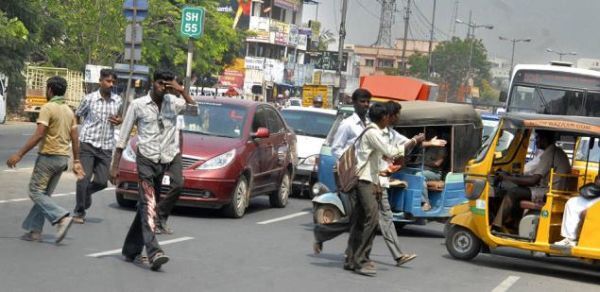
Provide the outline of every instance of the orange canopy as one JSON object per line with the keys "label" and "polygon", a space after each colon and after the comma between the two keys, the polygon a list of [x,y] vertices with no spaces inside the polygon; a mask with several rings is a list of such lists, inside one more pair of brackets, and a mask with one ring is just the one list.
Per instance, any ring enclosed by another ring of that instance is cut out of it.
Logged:
{"label": "orange canopy", "polygon": [[369,90],[374,98],[380,98],[406,101],[421,100],[428,100],[429,96],[429,88],[435,84],[425,81],[409,77],[399,76],[376,75],[372,76],[364,76],[360,78],[360,87]]}

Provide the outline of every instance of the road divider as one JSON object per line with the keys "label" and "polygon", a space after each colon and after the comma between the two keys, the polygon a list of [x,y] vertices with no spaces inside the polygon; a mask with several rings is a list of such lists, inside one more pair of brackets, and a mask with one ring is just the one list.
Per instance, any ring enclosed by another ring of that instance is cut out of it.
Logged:
{"label": "road divider", "polygon": [[521,278],[517,276],[510,276],[507,278],[495,288],[491,291],[494,292],[505,292]]}
{"label": "road divider", "polygon": [[[12,199],[0,200],[0,204],[9,203],[21,202],[26,201],[30,201],[30,198],[28,197],[26,198],[20,198]],[[68,192],[70,193],[66,193],[52,194],[52,196],[50,196],[54,198],[59,197],[71,196],[77,194],[74,192]],[[108,187],[110,188],[106,188],[102,191],[108,191],[113,190],[116,188],[114,187]]]}
{"label": "road divider", "polygon": [[[122,248],[118,248],[120,249],[115,249],[107,251],[90,254],[86,255],[87,257],[91,257],[100,258],[106,256],[115,254],[119,254],[122,252]],[[179,237],[181,238],[170,239],[172,240],[159,241],[160,246],[176,243],[194,239],[194,237]]]}
{"label": "road divider", "polygon": [[312,213],[307,211],[303,211],[301,212],[295,213],[285,216],[268,220],[259,222],[256,223],[261,225],[273,223],[290,219],[301,216],[306,215]]}

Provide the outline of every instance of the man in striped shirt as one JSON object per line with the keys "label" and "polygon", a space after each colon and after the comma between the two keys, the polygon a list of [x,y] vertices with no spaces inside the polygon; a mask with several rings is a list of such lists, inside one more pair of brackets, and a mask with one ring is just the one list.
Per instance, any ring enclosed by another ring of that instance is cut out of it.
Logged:
{"label": "man in striped shirt", "polygon": [[[176,81],[174,74],[168,71],[156,71],[153,77],[152,89],[149,94],[134,100],[128,108],[123,123],[111,166],[111,180],[112,184],[117,184],[118,167],[123,151],[127,144],[133,126],[137,125],[138,139],[136,154],[136,162],[139,179],[138,196],[138,206],[135,218],[126,237],[122,251],[123,255],[127,261],[139,262],[144,246],[153,272],[160,269],[169,259],[164,253],[156,239],[157,223],[156,225],[157,215],[156,196],[160,196],[160,183],[166,171],[180,179],[182,175],[180,160],[175,159],[180,153],[179,140],[177,134],[177,116],[186,108],[186,104],[196,104],[193,100]],[[178,98],[168,92],[172,90],[182,94],[184,98]],[[175,167],[179,171],[174,171]]]}
{"label": "man in striped shirt", "polygon": [[121,117],[122,103],[122,98],[112,92],[113,85],[117,79],[116,75],[112,69],[101,69],[100,74],[100,89],[85,96],[76,112],[81,124],[80,142],[80,159],[86,175],[83,179],[77,181],[76,188],[76,203],[74,211],[73,222],[81,224],[85,222],[86,210],[90,208],[92,201],[91,195],[107,187],[108,173],[113,149],[115,145],[114,133],[115,129],[122,121]]}

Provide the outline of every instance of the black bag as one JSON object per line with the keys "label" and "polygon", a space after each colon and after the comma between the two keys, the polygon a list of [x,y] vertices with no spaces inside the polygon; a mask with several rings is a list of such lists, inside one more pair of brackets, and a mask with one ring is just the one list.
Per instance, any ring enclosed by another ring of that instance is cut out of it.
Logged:
{"label": "black bag", "polygon": [[593,199],[599,197],[600,197],[600,187],[593,183],[588,183],[580,188],[580,196],[587,199]]}

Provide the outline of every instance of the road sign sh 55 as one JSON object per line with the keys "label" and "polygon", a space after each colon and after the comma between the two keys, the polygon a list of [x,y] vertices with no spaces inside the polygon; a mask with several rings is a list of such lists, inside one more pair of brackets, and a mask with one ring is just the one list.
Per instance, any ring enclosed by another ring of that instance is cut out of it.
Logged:
{"label": "road sign sh 55", "polygon": [[181,32],[182,36],[187,37],[194,38],[198,38],[202,35],[203,31],[204,24],[205,12],[204,8],[200,7],[185,7],[182,12],[181,25]]}

